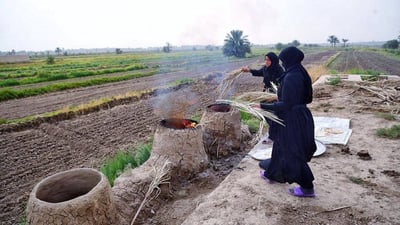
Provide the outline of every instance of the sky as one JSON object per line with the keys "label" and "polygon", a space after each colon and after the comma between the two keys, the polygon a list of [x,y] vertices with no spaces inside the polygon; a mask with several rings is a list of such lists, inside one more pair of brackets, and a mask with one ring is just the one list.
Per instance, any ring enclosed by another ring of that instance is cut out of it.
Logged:
{"label": "sky", "polygon": [[168,41],[172,46],[195,45],[223,45],[226,35],[232,30],[242,30],[252,44],[266,44],[287,43],[297,40],[301,43],[327,43],[328,36],[335,35],[339,40],[348,39],[348,43],[356,42],[385,41],[396,39],[400,34],[400,0],[254,0],[97,0],[0,0],[0,51],[23,51],[39,51],[54,50],[58,47],[65,49],[94,48],[140,48],[165,46]]}

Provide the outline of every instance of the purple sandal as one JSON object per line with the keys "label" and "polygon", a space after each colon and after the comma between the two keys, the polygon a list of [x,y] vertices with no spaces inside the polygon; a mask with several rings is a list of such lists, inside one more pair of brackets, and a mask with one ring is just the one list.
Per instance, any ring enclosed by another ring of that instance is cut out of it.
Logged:
{"label": "purple sandal", "polygon": [[259,176],[263,179],[267,181],[268,183],[272,184],[273,182],[273,181],[269,179],[264,175],[264,171],[262,170],[259,171]]}
{"label": "purple sandal", "polygon": [[267,144],[268,145],[273,144],[273,141],[271,139],[267,138],[263,140],[262,143],[263,144]]}
{"label": "purple sandal", "polygon": [[302,189],[300,188],[302,187],[297,187],[289,189],[290,194],[297,197],[315,197],[315,195],[314,191],[313,191],[309,193],[304,193]]}

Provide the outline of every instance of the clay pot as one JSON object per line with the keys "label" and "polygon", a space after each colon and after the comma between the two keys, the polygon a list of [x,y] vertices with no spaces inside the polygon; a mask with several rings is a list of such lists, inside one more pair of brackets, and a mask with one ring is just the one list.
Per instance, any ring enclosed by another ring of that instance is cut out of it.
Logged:
{"label": "clay pot", "polygon": [[118,221],[110,185],[107,179],[103,174],[96,170],[88,168],[79,168],[58,173],[48,177],[39,182],[34,188],[31,193],[28,201],[27,212],[27,224],[36,225],[50,224],[75,225],[81,224],[94,225],[99,225],[118,224]]}

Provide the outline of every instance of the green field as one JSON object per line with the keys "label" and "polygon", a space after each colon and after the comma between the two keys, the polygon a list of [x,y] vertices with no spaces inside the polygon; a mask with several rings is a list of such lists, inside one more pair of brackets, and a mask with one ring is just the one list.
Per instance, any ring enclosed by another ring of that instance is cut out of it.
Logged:
{"label": "green field", "polygon": [[[217,65],[223,62],[241,60],[239,59],[223,56],[221,51],[202,51],[185,51],[168,53],[154,52],[142,52],[118,54],[105,54],[89,55],[67,56],[56,56],[53,64],[47,64],[47,57],[33,57],[30,62],[26,63],[0,64],[0,101],[43,94],[56,91],[102,84],[132,79],[145,76],[150,76],[156,74],[198,68],[205,65]],[[266,48],[255,48],[249,57],[257,57],[262,55],[267,51]]]}

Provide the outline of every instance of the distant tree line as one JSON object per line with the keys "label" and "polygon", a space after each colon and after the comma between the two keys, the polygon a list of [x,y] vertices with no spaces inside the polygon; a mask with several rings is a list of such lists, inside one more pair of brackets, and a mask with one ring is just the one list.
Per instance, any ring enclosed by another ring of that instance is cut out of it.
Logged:
{"label": "distant tree line", "polygon": [[382,47],[386,49],[395,49],[399,48],[399,41],[395,39],[391,40],[390,40],[384,43]]}
{"label": "distant tree line", "polygon": [[290,46],[294,46],[297,47],[301,45],[301,43],[297,40],[293,40],[292,42],[285,44],[280,43],[280,42],[275,45],[275,48],[280,51],[281,50]]}
{"label": "distant tree line", "polygon": [[[330,35],[327,40],[331,45],[332,47],[336,47],[336,45],[340,43],[339,39],[334,35]],[[349,46],[345,44],[350,40],[348,39],[344,39],[343,37],[342,41],[343,43],[343,47]]]}

